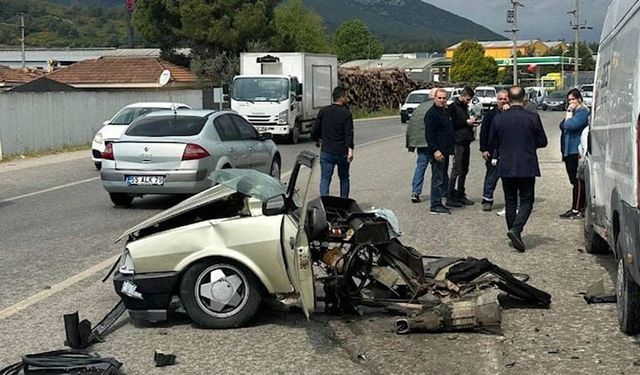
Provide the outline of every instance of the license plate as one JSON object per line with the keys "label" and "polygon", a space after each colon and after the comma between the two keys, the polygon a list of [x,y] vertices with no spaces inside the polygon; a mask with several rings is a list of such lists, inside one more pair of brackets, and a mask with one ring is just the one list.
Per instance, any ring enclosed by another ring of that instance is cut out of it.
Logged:
{"label": "license plate", "polygon": [[126,176],[125,180],[128,185],[163,185],[164,183],[165,176]]}

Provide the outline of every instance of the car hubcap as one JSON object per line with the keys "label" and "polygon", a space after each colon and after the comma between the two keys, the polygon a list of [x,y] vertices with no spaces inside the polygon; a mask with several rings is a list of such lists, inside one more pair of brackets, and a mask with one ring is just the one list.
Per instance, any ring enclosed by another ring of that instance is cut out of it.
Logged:
{"label": "car hubcap", "polygon": [[272,164],[271,172],[271,176],[279,179],[280,177],[280,169],[279,165],[277,161],[274,161]]}
{"label": "car hubcap", "polygon": [[208,314],[215,317],[227,317],[233,315],[243,308],[246,303],[248,298],[247,281],[243,273],[232,265],[221,264],[212,266],[203,271],[195,284],[195,292],[198,297],[197,301],[200,307]]}

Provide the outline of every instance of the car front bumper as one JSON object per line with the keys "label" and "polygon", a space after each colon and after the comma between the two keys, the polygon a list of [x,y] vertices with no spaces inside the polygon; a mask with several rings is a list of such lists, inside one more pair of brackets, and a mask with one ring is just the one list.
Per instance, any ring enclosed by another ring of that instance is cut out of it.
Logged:
{"label": "car front bumper", "polygon": [[254,127],[258,132],[263,133],[268,132],[273,134],[274,135],[287,135],[290,133],[289,126],[288,124],[283,125],[267,124],[261,125],[257,125],[253,124]]}
{"label": "car front bumper", "polygon": [[543,103],[543,107],[545,107],[549,110],[565,110],[565,104],[563,103]]}
{"label": "car front bumper", "polygon": [[[112,193],[145,194],[193,194],[198,193],[212,186],[214,182],[207,178],[209,170],[166,170],[150,171],[128,170],[121,170],[110,168],[106,165],[107,161],[103,161],[101,173],[101,178],[103,186],[107,192]],[[163,185],[126,185],[125,177],[130,175],[141,176],[165,176]]]}
{"label": "car front bumper", "polygon": [[[166,319],[167,312],[172,298],[176,291],[176,287],[179,277],[178,272],[170,272],[143,274],[126,275],[116,272],[113,278],[114,286],[115,290],[132,316],[141,320],[154,321],[158,321]],[[139,294],[139,298],[135,298],[123,291],[123,284],[128,283],[135,285],[135,291]]]}

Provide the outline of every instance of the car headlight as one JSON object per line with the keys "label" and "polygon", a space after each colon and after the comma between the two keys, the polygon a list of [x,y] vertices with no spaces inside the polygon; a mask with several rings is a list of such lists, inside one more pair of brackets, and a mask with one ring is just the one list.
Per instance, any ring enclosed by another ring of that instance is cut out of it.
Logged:
{"label": "car headlight", "polygon": [[134,264],[133,265],[133,260],[127,248],[125,250],[122,255],[119,266],[119,272],[122,274],[126,274],[131,275],[135,273]]}
{"label": "car headlight", "polygon": [[94,138],[94,142],[99,144],[103,144],[104,142],[103,136],[102,136],[101,132],[98,132]]}
{"label": "car headlight", "polygon": [[282,111],[278,116],[278,124],[287,124],[288,122],[288,110],[284,110],[286,111]]}

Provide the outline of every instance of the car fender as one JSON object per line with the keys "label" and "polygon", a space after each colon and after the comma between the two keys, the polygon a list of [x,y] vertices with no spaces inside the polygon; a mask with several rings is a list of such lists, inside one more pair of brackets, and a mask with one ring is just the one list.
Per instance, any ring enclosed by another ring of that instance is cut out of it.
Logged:
{"label": "car fender", "polygon": [[232,162],[231,162],[227,156],[223,155],[218,160],[215,167],[215,171],[222,169],[227,165],[230,165],[232,169],[233,168],[235,167]]}
{"label": "car fender", "polygon": [[292,293],[294,289],[289,280],[283,264],[279,273],[276,266],[269,270],[265,269],[241,252],[231,249],[223,248],[209,247],[193,253],[182,259],[176,266],[176,271],[183,272],[192,265],[200,261],[208,259],[228,259],[244,266],[252,272],[262,283],[265,288],[270,294],[287,293]]}

